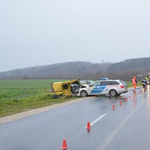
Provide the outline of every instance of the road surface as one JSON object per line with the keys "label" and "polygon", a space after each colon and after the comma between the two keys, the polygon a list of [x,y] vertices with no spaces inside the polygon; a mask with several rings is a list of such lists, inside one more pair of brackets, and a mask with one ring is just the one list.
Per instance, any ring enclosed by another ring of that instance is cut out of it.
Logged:
{"label": "road surface", "polygon": [[[63,139],[66,139],[67,145],[70,150],[136,150],[149,150],[150,144],[150,101],[149,94],[150,96],[150,91],[141,92],[141,89],[138,89],[136,94],[131,91],[125,94],[122,94],[120,98],[100,97],[93,97],[85,99],[82,101],[65,106],[41,113],[27,117],[0,125],[0,150],[58,150],[62,147],[62,143]],[[86,129],[87,122],[90,122],[91,128],[89,131]],[[115,106],[115,110],[111,109],[114,104]],[[120,107],[120,101],[122,101],[122,105]]]}

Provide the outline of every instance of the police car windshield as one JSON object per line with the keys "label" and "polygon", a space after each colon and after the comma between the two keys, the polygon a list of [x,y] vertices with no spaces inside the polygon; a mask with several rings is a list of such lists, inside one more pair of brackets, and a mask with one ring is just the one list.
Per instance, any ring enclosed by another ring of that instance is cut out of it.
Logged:
{"label": "police car windshield", "polygon": [[95,82],[91,84],[89,85],[91,86],[100,86],[100,82]]}

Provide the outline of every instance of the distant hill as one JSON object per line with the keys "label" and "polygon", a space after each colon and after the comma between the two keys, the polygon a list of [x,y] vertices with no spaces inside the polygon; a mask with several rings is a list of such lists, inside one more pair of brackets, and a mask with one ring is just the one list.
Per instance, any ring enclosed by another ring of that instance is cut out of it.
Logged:
{"label": "distant hill", "polygon": [[115,63],[113,64],[109,67],[108,68],[109,71],[113,71],[128,70],[142,70],[140,69],[145,70],[149,70],[150,72],[150,57],[146,57],[148,58],[140,58],[132,59],[128,59],[124,61],[118,62],[120,63]]}
{"label": "distant hill", "polygon": [[132,76],[138,74],[143,75],[143,77],[147,75],[147,74],[150,70],[150,57],[146,57],[148,58],[142,58],[130,59],[126,60],[116,63],[98,63],[84,62],[80,61],[72,62],[61,63],[50,65],[41,66],[31,67],[20,69],[18,69],[0,73],[0,79],[91,79],[98,80],[103,77],[107,77],[112,79],[116,79],[131,80]]}
{"label": "distant hill", "polygon": [[111,64],[112,63],[96,63],[96,64],[88,62],[80,62],[76,61],[78,62],[71,62],[61,63],[50,65],[41,66],[31,67],[21,69],[11,70],[13,71],[1,72],[0,74],[0,78],[3,79],[7,79],[12,78],[17,79],[40,78],[75,78],[80,77],[85,74],[92,73],[96,72],[100,70],[102,71],[106,71],[107,69]]}

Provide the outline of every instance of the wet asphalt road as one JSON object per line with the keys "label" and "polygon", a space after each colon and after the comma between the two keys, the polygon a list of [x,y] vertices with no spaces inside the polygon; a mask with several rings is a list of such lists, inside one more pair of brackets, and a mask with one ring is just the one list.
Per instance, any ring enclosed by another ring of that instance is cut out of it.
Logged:
{"label": "wet asphalt road", "polygon": [[[138,89],[135,95],[131,90],[127,94],[122,94],[120,98],[101,97],[89,98],[85,100],[62,107],[31,116],[11,122],[0,125],[0,150],[59,150],[62,145],[63,139],[66,139],[68,148],[71,150],[136,150],[149,150],[150,144],[150,99],[149,97],[150,91],[148,90],[145,92],[140,93],[141,89]],[[88,120],[91,124],[91,130],[87,131],[86,127]],[[112,110],[112,105],[115,105],[115,110]],[[122,106],[120,106],[120,101],[123,101]],[[127,101],[124,99],[127,98]]]}

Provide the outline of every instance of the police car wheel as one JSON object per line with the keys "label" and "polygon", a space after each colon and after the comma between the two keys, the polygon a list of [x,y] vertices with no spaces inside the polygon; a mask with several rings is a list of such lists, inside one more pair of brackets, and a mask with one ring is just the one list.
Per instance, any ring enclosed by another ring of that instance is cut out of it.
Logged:
{"label": "police car wheel", "polygon": [[117,94],[117,96],[120,96],[122,94]]}
{"label": "police car wheel", "polygon": [[110,96],[116,96],[117,94],[116,90],[112,90],[109,92]]}
{"label": "police car wheel", "polygon": [[86,97],[87,96],[87,92],[85,91],[81,91],[80,93],[81,97]]}

